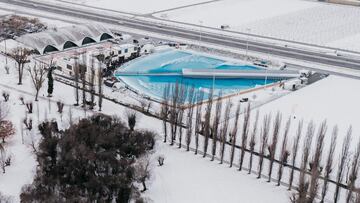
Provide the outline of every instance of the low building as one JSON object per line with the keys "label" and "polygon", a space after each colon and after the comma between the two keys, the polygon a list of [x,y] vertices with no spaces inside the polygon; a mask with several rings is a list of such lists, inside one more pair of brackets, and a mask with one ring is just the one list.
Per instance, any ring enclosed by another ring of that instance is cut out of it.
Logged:
{"label": "low building", "polygon": [[131,58],[137,56],[139,52],[138,46],[137,46],[133,44],[119,44],[121,45],[117,45],[113,47],[112,48],[113,53],[112,58],[112,60],[113,62],[118,61],[125,61],[129,58]]}
{"label": "low building", "polygon": [[[102,72],[106,70],[106,65],[104,64],[108,59],[112,64],[121,63],[129,59],[138,55],[138,46],[131,44],[115,44],[108,42],[102,46],[98,45],[93,45],[93,48],[87,47],[86,51],[82,50],[78,50],[79,52],[68,51],[68,53],[64,52],[53,55],[52,59],[55,64],[57,68],[57,71],[74,78],[76,67],[79,67],[79,71],[85,71],[85,78],[87,82],[90,82],[92,75],[92,68],[96,69],[95,70],[95,78],[99,73],[99,69],[100,67]],[[50,61],[49,57],[45,58],[45,56],[39,59],[45,61]],[[84,70],[81,68],[86,68]]]}
{"label": "low building", "polygon": [[81,25],[76,25],[59,28],[55,30],[49,30],[37,33],[24,35],[16,39],[18,41],[34,49],[40,54],[46,54],[52,52],[59,51],[63,51],[71,48],[82,47],[89,44],[98,43],[109,39],[113,39],[114,37],[111,31],[106,27],[101,24],[83,24]]}
{"label": "low building", "polygon": [[56,68],[57,72],[73,78],[75,77],[76,73],[78,73],[79,78],[85,77],[85,81],[89,83],[91,82],[93,76],[94,78],[94,84],[98,84],[98,78],[101,70],[103,72],[106,68],[104,64],[99,61],[94,57],[89,57],[91,58],[87,59],[82,55],[79,56],[75,56],[67,58],[65,58],[62,60],[58,60],[56,63]]}

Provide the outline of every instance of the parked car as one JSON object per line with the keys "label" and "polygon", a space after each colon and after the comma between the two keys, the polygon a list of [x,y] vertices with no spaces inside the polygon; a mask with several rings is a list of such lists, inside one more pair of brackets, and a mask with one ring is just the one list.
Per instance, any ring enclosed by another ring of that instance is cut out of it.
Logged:
{"label": "parked car", "polygon": [[108,87],[113,87],[116,82],[118,81],[115,80],[108,79],[104,81],[104,84]]}
{"label": "parked car", "polygon": [[122,35],[122,34],[118,32],[114,32],[114,35],[121,37]]}

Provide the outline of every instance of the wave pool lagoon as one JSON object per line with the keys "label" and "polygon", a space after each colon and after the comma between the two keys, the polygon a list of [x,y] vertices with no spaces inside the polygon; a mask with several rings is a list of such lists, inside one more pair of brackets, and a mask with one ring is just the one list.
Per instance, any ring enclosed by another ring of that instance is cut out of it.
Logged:
{"label": "wave pool lagoon", "polygon": [[134,60],[125,64],[115,72],[115,76],[133,89],[140,93],[156,99],[163,100],[164,90],[168,84],[175,84],[177,83],[195,87],[195,92],[204,91],[204,99],[207,99],[212,88],[214,88],[214,95],[225,95],[232,94],[261,85],[267,84],[275,82],[275,80],[251,79],[231,79],[209,78],[191,78],[183,77],[181,73],[183,69],[205,69],[250,70],[257,70],[258,68],[253,66],[231,63],[224,60],[199,54],[176,50],[168,50],[164,51],[158,52]]}

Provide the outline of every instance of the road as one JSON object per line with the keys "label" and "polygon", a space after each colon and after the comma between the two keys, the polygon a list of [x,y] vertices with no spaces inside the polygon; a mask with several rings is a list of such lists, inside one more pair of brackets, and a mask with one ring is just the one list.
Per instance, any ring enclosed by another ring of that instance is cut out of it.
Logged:
{"label": "road", "polygon": [[[125,27],[165,35],[191,40],[200,41],[200,35],[199,31],[162,24],[154,24],[154,22],[147,21],[134,18],[115,16],[104,13],[95,13],[92,11],[79,9],[44,3],[27,1],[22,1],[0,0],[2,2],[19,6],[43,12],[49,12],[54,14],[99,22]],[[317,64],[334,66],[360,70],[360,60],[355,58],[349,58],[342,56],[329,55],[308,50],[300,49],[261,42],[249,41],[229,35],[222,35],[215,33],[201,32],[201,42],[238,49],[244,49],[248,46],[249,51],[267,54],[284,58],[300,60]]]}

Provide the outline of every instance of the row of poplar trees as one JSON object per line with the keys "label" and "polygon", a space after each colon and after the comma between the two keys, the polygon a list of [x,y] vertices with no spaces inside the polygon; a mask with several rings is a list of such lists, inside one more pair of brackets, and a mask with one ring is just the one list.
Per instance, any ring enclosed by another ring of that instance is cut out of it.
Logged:
{"label": "row of poplar trees", "polygon": [[[294,192],[289,201],[296,203],[306,203],[318,201],[322,202],[331,200],[336,203],[340,200],[340,188],[345,189],[346,193],[345,198],[347,202],[360,202],[359,190],[355,186],[358,176],[360,157],[360,142],[359,140],[354,151],[350,151],[350,146],[352,134],[352,127],[350,126],[343,140],[338,162],[334,162],[338,133],[338,126],[332,128],[329,148],[324,152],[325,139],[328,131],[327,121],[323,121],[315,132],[316,124],[312,121],[305,126],[303,120],[297,121],[296,130],[290,132],[291,125],[295,119],[290,116],[282,126],[282,114],[278,112],[273,116],[269,114],[264,115],[260,122],[259,111],[256,112],[253,119],[250,103],[244,108],[240,108],[240,101],[236,106],[228,99],[224,105],[219,92],[215,97],[212,89],[208,95],[190,86],[177,83],[166,86],[163,95],[164,100],[161,105],[160,116],[163,121],[164,141],[179,147],[185,147],[187,151],[192,151],[196,154],[200,154],[204,157],[210,157],[211,161],[218,160],[221,164],[225,162],[231,167],[237,164],[238,170],[245,170],[249,173],[255,173],[259,179],[263,177],[267,178],[268,182],[275,181],[277,186],[284,185]],[[330,183],[334,188],[329,192]],[[234,160],[238,151],[238,161]],[[253,165],[257,160],[257,170]],[[246,153],[248,158],[246,165],[245,160]],[[283,178],[284,174],[288,174],[288,178]],[[209,99],[204,103],[205,96]],[[225,155],[230,156],[225,160]],[[264,161],[268,162],[267,168]],[[288,169],[288,173],[283,172]]]}

